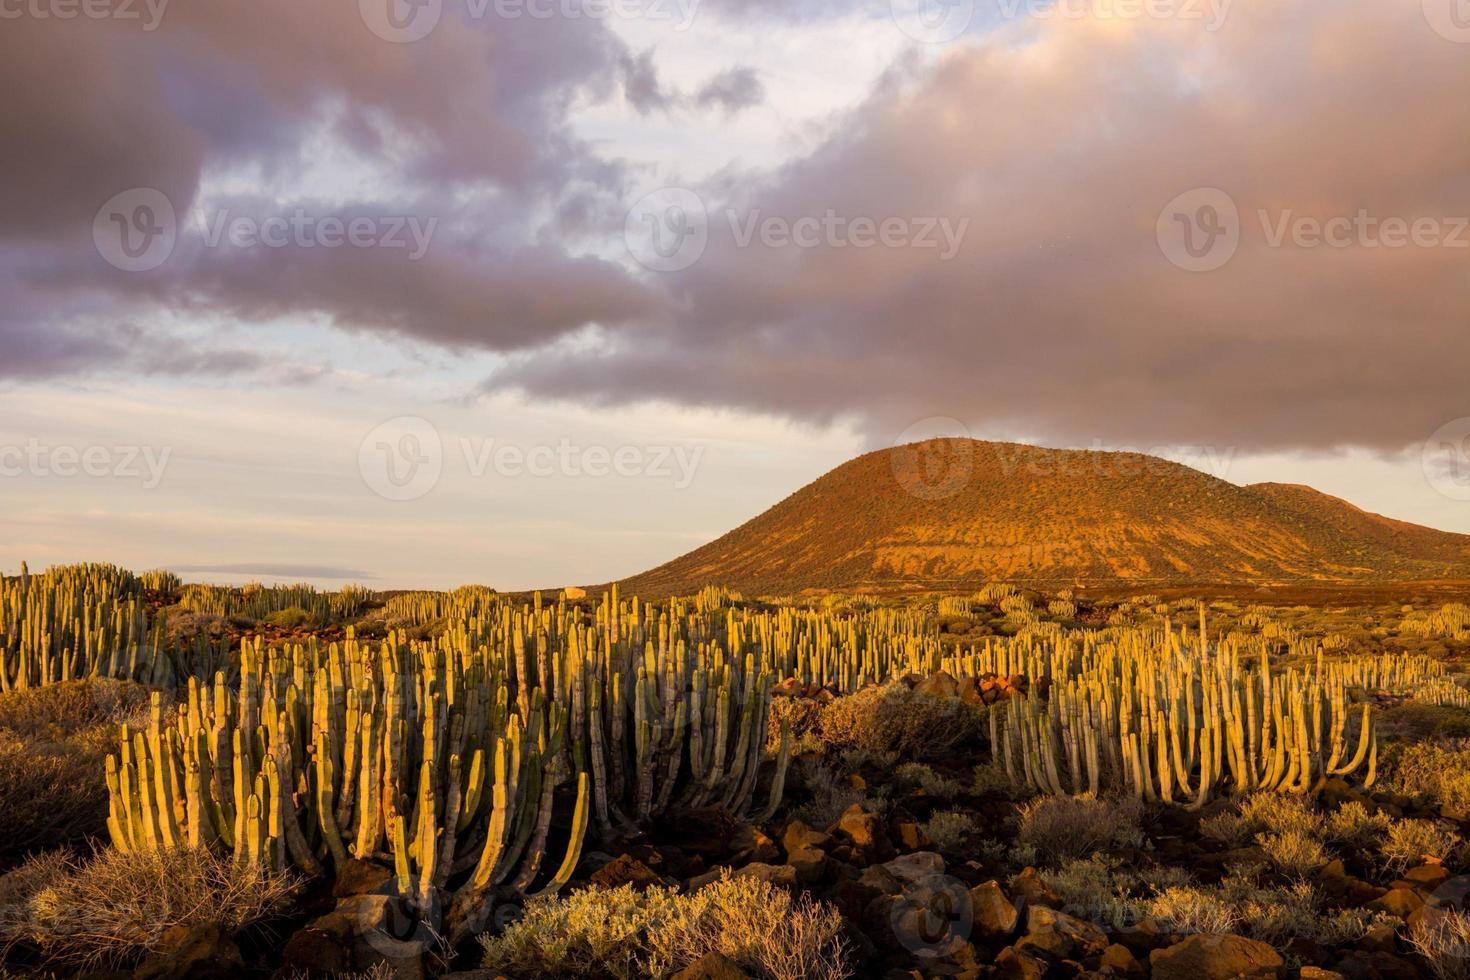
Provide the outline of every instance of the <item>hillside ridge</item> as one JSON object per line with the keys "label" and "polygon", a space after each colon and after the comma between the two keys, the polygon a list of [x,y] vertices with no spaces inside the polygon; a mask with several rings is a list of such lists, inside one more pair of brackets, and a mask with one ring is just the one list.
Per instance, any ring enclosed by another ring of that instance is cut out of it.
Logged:
{"label": "hillside ridge", "polygon": [[755,517],[698,549],[622,582],[625,588],[648,595],[691,591],[715,582],[756,595],[816,590],[952,589],[999,580],[1040,585],[1353,582],[1379,580],[1470,579],[1470,536],[1427,528],[1364,511],[1349,502],[1299,484],[1268,483],[1240,486],[1179,463],[1139,453],[1057,449],[975,440],[941,439],[866,452],[834,468]]}

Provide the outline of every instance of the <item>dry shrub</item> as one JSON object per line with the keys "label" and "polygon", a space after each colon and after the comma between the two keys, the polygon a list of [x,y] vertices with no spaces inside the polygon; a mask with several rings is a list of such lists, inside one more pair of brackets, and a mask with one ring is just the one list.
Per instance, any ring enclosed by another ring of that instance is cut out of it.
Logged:
{"label": "dry shrub", "polygon": [[949,810],[935,813],[922,826],[923,831],[940,853],[951,856],[960,856],[966,854],[968,842],[979,834],[979,824],[972,815],[962,810]]}
{"label": "dry shrub", "polygon": [[87,680],[12,691],[0,695],[0,829],[0,856],[14,856],[45,848],[62,846],[105,833],[107,814],[104,757],[115,748],[117,725],[140,721],[148,712],[149,690],[141,685],[115,680]]}
{"label": "dry shrub", "polygon": [[1131,798],[1054,797],[1049,795],[1020,805],[1017,839],[1021,844],[1034,847],[1041,858],[1059,862],[1087,856],[1100,849],[1141,846],[1144,840],[1141,830],[1142,804]]}
{"label": "dry shrub", "polygon": [[825,705],[811,698],[773,697],[770,707],[766,749],[769,753],[779,752],[783,722],[790,721],[791,749],[793,756],[820,750],[821,742],[817,734]]}
{"label": "dry shrub", "polygon": [[1283,873],[1294,878],[1302,878],[1327,864],[1331,858],[1320,841],[1309,833],[1299,830],[1289,830],[1282,832],[1257,835],[1257,841],[1273,866]]}
{"label": "dry shrub", "polygon": [[872,687],[832,701],[823,712],[820,723],[820,735],[830,746],[866,748],[876,752],[897,752],[907,760],[922,761],[943,756],[964,742],[979,737],[984,716],[983,709],[959,699],[918,693],[899,682],[879,687]]}
{"label": "dry shrub", "polygon": [[1470,813],[1470,750],[1470,743],[1459,741],[1448,746],[1426,741],[1406,746],[1394,762],[1389,782],[1390,789],[1405,795],[1427,797],[1433,801],[1460,813]]}
{"label": "dry shrub", "polygon": [[726,877],[686,896],[660,887],[638,892],[629,885],[609,890],[586,889],[564,897],[531,901],[522,916],[499,936],[482,936],[486,968],[521,977],[611,977],[621,979],[668,976],[712,952],[724,955],[754,976],[775,980],[835,980],[852,975],[841,935],[842,919],[835,909],[756,879]]}
{"label": "dry shrub", "polygon": [[1391,871],[1398,872],[1419,864],[1428,858],[1443,861],[1460,842],[1459,835],[1433,821],[1425,820],[1400,820],[1393,823],[1379,848]]}
{"label": "dry shrub", "polygon": [[1410,929],[1409,939],[1415,951],[1424,958],[1434,976],[1440,980],[1470,980],[1470,913],[1447,910],[1436,910],[1434,914],[1419,917]]}
{"label": "dry shrub", "polygon": [[30,944],[51,961],[79,966],[123,965],[157,949],[169,928],[217,925],[230,933],[285,909],[296,888],[295,879],[200,850],[176,850],[127,853],[108,848],[84,863],[56,854],[43,855],[0,879],[0,938]]}
{"label": "dry shrub", "polygon": [[874,812],[882,812],[887,806],[887,787],[854,786],[844,773],[846,766],[837,768],[812,760],[799,760],[798,767],[801,783],[810,796],[808,801],[793,811],[793,815],[814,827],[826,827],[832,825],[853,804],[862,804]]}
{"label": "dry shrub", "polygon": [[952,800],[965,792],[966,787],[956,780],[950,779],[936,772],[930,767],[921,763],[904,763],[893,769],[893,777],[899,784],[920,788],[926,795],[943,800]]}
{"label": "dry shrub", "polygon": [[0,825],[4,831],[0,838],[0,855],[21,855],[33,851],[65,844],[106,832],[107,793],[103,772],[104,749],[65,743],[26,744],[0,731]]}
{"label": "dry shrub", "polygon": [[151,691],[145,686],[130,682],[104,679],[93,679],[67,682],[0,693],[0,729],[7,729],[22,738],[53,740],[97,727],[138,722],[146,717]]}
{"label": "dry shrub", "polygon": [[1382,839],[1394,822],[1389,815],[1380,811],[1370,812],[1361,802],[1349,801],[1328,816],[1325,825],[1326,840],[1357,847],[1366,847]]}

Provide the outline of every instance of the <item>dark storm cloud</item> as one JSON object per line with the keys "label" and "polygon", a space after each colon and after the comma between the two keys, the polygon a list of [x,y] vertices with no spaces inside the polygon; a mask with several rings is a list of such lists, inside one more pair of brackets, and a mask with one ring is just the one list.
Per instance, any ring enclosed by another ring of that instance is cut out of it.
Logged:
{"label": "dark storm cloud", "polygon": [[[826,145],[765,179],[708,191],[709,246],[692,268],[655,277],[682,302],[678,315],[596,353],[568,352],[519,362],[491,382],[545,396],[572,390],[606,403],[660,399],[753,409],[818,420],[855,416],[882,442],[925,416],[953,416],[974,427],[1056,440],[1229,445],[1252,449],[1360,445],[1389,449],[1423,439],[1445,420],[1470,414],[1463,369],[1470,360],[1470,240],[1462,221],[1470,212],[1470,104],[1447,94],[1470,90],[1470,50],[1430,30],[1417,4],[1237,2],[1218,34],[1181,20],[1093,21],[1054,19],[1021,23],[922,72],[893,72]],[[739,224],[756,215],[790,221],[832,213],[847,218],[900,219],[912,234],[929,221],[967,222],[961,248],[949,262],[933,247],[859,247],[823,240],[811,248],[739,245]],[[1155,232],[1161,214],[1174,196],[1200,186],[1224,189],[1238,205],[1242,233],[1239,251],[1217,272],[1188,272],[1167,260]],[[1325,220],[1364,211],[1374,218],[1435,219],[1451,242],[1437,247],[1271,246],[1270,237],[1283,216]]]}
{"label": "dark storm cloud", "polygon": [[[614,265],[569,254],[555,243],[527,237],[529,216],[574,192],[590,201],[617,197],[623,182],[620,163],[601,159],[576,140],[565,123],[567,110],[579,97],[604,95],[616,85],[625,49],[605,24],[591,18],[469,17],[469,6],[446,4],[438,28],[414,43],[391,43],[370,31],[357,3],[170,3],[153,31],[137,21],[7,17],[0,35],[0,143],[0,285],[11,309],[0,324],[0,374],[12,377],[127,365],[131,361],[106,320],[78,315],[103,309],[120,321],[154,309],[225,314],[249,321],[295,312],[324,314],[343,326],[382,329],[436,341],[500,349],[544,343],[597,319],[615,324],[651,305],[647,291]],[[276,248],[199,247],[198,190],[211,169],[271,180],[308,164],[308,147],[336,144],[383,161],[411,191],[402,205],[279,201],[255,209],[350,220],[360,215],[409,215],[429,196],[442,203],[432,249],[408,262],[401,250],[304,248],[297,240]],[[164,265],[137,275],[110,268],[92,244],[93,217],[114,194],[139,187],[159,190],[177,210],[180,242]],[[234,354],[170,354],[174,364],[216,371]],[[492,210],[466,202],[503,201]]]}

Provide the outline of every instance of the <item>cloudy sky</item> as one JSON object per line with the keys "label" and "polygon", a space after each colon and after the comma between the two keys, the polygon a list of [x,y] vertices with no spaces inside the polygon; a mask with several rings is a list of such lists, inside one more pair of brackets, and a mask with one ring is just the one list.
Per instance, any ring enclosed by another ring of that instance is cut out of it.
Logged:
{"label": "cloudy sky", "polygon": [[1470,102],[1470,4],[1461,0],[320,0],[2,0],[0,41],[0,569],[88,558],[180,568],[192,579],[358,580],[386,586],[550,586],[630,575],[717,536],[855,453],[932,432],[1162,453],[1233,481],[1302,481],[1394,517],[1470,533]]}

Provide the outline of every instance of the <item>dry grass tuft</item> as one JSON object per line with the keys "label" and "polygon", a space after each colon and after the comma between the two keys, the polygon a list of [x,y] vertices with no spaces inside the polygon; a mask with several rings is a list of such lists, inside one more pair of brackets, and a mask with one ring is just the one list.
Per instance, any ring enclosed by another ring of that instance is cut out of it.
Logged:
{"label": "dry grass tuft", "polygon": [[157,948],[166,932],[176,926],[218,925],[230,933],[283,910],[297,889],[295,880],[203,851],[181,850],[129,854],[108,848],[84,863],[55,853],[37,858],[0,879],[0,939],[27,943],[53,962],[77,966],[124,965]]}
{"label": "dry grass tuft", "polygon": [[666,976],[713,952],[722,954],[753,975],[771,980],[835,980],[852,975],[841,934],[842,920],[836,910],[753,878],[724,878],[686,896],[660,887],[637,892],[630,885],[610,890],[585,889],[562,898],[531,901],[523,916],[498,936],[483,936],[484,967],[520,977],[611,977],[623,980],[648,976]]}
{"label": "dry grass tuft", "polygon": [[1021,845],[1034,847],[1039,857],[1055,863],[1087,856],[1100,849],[1141,846],[1144,838],[1141,830],[1142,804],[1130,798],[1042,797],[1019,806],[1019,826],[1016,837]]}
{"label": "dry grass tuft", "polygon": [[1436,980],[1470,980],[1470,913],[1446,910],[1419,918],[1410,929],[1409,940],[1415,951],[1424,958]]}
{"label": "dry grass tuft", "polygon": [[830,746],[864,748],[877,752],[896,752],[907,761],[924,761],[944,756],[961,744],[981,735],[984,710],[955,698],[934,696],[915,692],[899,682],[879,687],[872,687],[835,700],[826,707],[820,721],[821,738]]}

